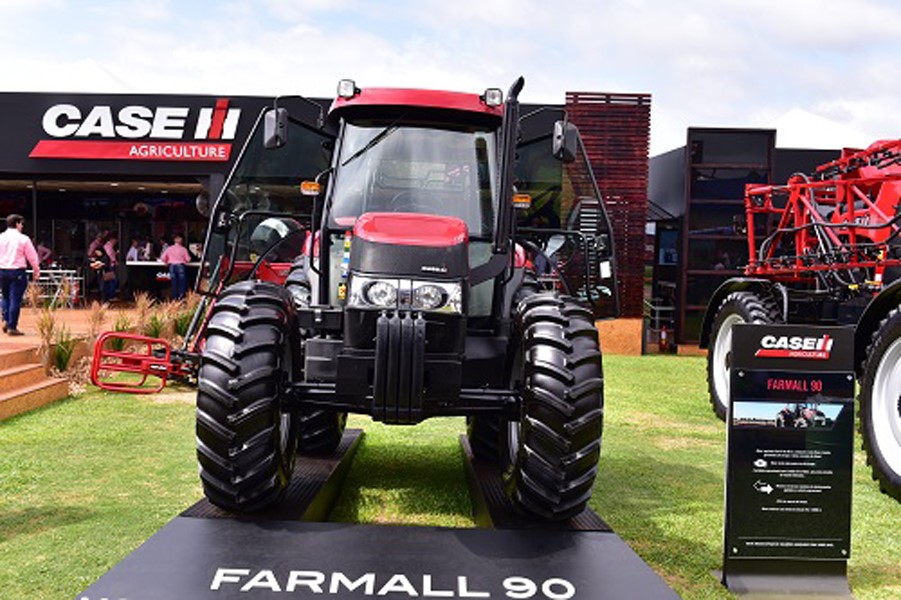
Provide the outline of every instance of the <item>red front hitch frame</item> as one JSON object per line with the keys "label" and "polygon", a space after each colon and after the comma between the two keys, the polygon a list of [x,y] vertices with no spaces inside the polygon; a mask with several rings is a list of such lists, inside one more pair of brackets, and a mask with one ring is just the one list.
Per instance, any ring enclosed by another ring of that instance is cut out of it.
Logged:
{"label": "red front hitch frame", "polygon": [[173,364],[170,343],[163,339],[122,332],[106,332],[101,335],[95,344],[91,370],[91,382],[102,389],[117,392],[140,393],[156,393],[162,390],[171,376],[187,375],[184,364],[180,363]]}

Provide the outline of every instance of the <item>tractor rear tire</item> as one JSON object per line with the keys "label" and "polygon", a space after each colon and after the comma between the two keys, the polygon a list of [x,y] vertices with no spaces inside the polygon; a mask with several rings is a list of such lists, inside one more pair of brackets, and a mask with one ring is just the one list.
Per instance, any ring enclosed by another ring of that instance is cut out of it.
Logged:
{"label": "tractor rear tire", "polygon": [[532,295],[520,301],[516,325],[520,340],[521,373],[520,377],[523,400],[520,422],[509,422],[505,439],[506,453],[512,463],[508,476],[508,493],[515,509],[530,516],[552,521],[561,521],[581,513],[590,497],[597,472],[603,423],[603,377],[600,347],[592,313],[572,298],[549,291]]}
{"label": "tractor rear tire", "polygon": [[887,315],[873,335],[872,343],[867,350],[859,396],[860,414],[860,430],[867,459],[867,464],[871,466],[873,479],[878,481],[881,491],[901,502],[901,309],[894,309]]}
{"label": "tractor rear tire", "polygon": [[[298,425],[297,452],[302,455],[328,455],[334,452],[340,443],[346,426],[347,413],[327,409],[311,408],[303,408],[297,412]],[[312,290],[305,268],[305,259],[299,259],[292,267],[286,279],[285,286],[292,298],[296,309],[308,308],[312,301]],[[309,334],[306,330],[300,331],[302,337]],[[301,363],[300,370],[304,369]]]}
{"label": "tractor rear tire", "polygon": [[336,450],[342,439],[346,427],[347,413],[325,409],[301,409],[298,414],[298,452],[302,455],[330,455]]}
{"label": "tractor rear tire", "polygon": [[311,287],[308,276],[305,270],[305,259],[300,259],[293,264],[285,281],[285,286],[291,295],[296,308],[302,308],[310,306],[312,302],[312,298]]}
{"label": "tractor rear tire", "polygon": [[475,459],[486,462],[496,463],[500,456],[500,434],[502,421],[500,417],[494,414],[487,415],[475,415],[467,417],[467,435],[472,453]]}
{"label": "tractor rear tire", "polygon": [[246,280],[227,288],[216,301],[206,331],[207,335],[199,369],[196,420],[196,439],[201,481],[205,495],[216,506],[235,513],[246,513],[263,509],[278,501],[287,489],[292,474],[296,444],[296,419],[283,408],[285,383],[291,375],[297,352],[292,301],[284,288],[270,283]]}
{"label": "tractor rear tire", "polygon": [[731,347],[733,328],[735,324],[769,324],[782,322],[781,310],[771,298],[762,296],[750,291],[738,291],[728,294],[720,305],[712,324],[707,360],[707,376],[710,402],[715,413],[722,420],[726,419],[730,392],[731,362]]}

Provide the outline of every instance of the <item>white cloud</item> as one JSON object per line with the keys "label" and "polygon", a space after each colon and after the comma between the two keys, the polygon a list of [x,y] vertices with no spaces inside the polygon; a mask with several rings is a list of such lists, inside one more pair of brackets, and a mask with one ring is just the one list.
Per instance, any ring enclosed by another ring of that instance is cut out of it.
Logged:
{"label": "white cloud", "polygon": [[522,97],[527,102],[562,102],[566,90],[652,93],[652,154],[683,144],[687,126],[756,126],[797,107],[882,138],[900,134],[901,61],[893,42],[901,26],[901,6],[891,0],[861,0],[850,5],[838,0],[797,0],[761,3],[748,0],[620,1],[573,0],[564,4],[532,0],[483,2],[476,0],[399,0],[375,3],[358,0],[275,0],[175,3],[164,0],[123,5],[38,2],[0,0],[0,80],[6,90],[138,91],[153,92],[332,95],[337,79],[352,76],[362,85],[448,88],[478,91],[490,86],[506,87],[521,73],[528,81]]}

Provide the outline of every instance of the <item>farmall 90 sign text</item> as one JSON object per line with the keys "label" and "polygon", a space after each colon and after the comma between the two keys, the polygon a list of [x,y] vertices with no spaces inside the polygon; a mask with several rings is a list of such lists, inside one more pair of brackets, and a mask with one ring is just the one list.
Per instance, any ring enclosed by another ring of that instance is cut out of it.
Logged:
{"label": "farmall 90 sign text", "polygon": [[29,154],[30,158],[57,159],[184,161],[204,161],[221,162],[229,160],[232,144],[237,130],[241,109],[229,107],[229,99],[218,99],[214,107],[200,108],[192,121],[191,109],[184,107],[149,107],[138,105],[126,106],[118,110],[106,105],[97,105],[86,112],[72,104],[58,104],[47,109],[42,120],[43,132],[52,138],[40,140]]}

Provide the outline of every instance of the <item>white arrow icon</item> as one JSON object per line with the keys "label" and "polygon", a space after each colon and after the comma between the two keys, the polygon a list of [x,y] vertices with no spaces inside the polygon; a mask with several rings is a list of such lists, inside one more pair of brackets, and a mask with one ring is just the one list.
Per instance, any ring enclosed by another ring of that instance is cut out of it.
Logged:
{"label": "white arrow icon", "polygon": [[771,494],[774,489],[770,484],[762,482],[758,480],[754,484],[754,488],[758,491],[762,493]]}

